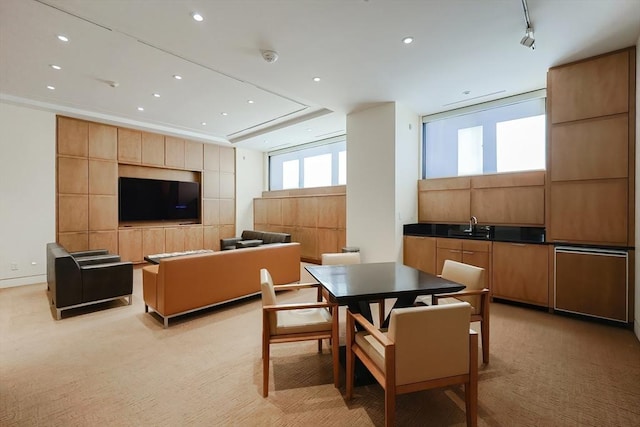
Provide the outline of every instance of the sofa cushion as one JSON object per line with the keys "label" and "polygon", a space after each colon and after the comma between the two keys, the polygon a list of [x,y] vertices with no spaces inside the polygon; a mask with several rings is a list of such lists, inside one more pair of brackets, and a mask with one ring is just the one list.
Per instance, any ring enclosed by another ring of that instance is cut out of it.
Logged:
{"label": "sofa cushion", "polygon": [[244,230],[241,236],[243,241],[244,240],[263,240],[264,232],[252,230]]}
{"label": "sofa cushion", "polygon": [[253,239],[255,240],[242,240],[237,242],[236,244],[236,248],[243,248],[254,247],[259,246],[263,244],[262,240]]}

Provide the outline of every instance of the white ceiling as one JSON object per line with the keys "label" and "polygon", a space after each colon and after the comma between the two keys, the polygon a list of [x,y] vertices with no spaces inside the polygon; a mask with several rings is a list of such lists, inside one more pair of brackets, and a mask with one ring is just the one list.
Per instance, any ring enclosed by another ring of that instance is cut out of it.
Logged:
{"label": "white ceiling", "polygon": [[[0,100],[42,108],[68,115],[264,151],[344,134],[346,114],[379,102],[395,101],[425,115],[546,87],[547,68],[636,44],[640,32],[640,0],[527,0],[536,41],[535,51],[518,44],[526,28],[521,0],[77,0],[0,0]],[[260,52],[267,49],[278,51],[279,60],[267,64]],[[204,22],[193,21],[191,12],[203,14]],[[415,42],[407,46],[400,40],[413,35]],[[69,43],[59,42],[57,34],[69,36]],[[59,72],[50,68],[51,63],[63,67]],[[172,77],[174,73],[184,76],[180,82]]]}

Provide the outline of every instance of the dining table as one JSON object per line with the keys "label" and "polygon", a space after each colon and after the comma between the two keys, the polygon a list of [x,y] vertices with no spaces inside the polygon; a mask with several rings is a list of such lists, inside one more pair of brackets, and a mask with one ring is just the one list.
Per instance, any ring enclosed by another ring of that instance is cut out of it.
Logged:
{"label": "dining table", "polygon": [[[413,306],[417,296],[456,292],[466,288],[463,285],[397,262],[381,262],[344,265],[331,265],[305,266],[306,270],[317,280],[326,291],[329,301],[341,305],[347,305],[350,311],[360,313],[372,322],[371,310],[369,303],[384,299],[396,299],[393,308],[409,307]],[[388,326],[389,317],[387,316],[381,327]]]}

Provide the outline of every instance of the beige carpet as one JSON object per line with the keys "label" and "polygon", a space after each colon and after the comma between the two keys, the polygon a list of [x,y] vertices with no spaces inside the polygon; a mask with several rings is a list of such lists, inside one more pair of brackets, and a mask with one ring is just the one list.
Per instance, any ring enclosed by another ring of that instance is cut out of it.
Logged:
{"label": "beige carpet", "polygon": [[[115,303],[69,313],[60,321],[54,320],[48,306],[44,284],[0,290],[0,426],[318,426],[378,426],[383,424],[383,390],[377,385],[358,387],[353,401],[345,402],[343,390],[332,387],[330,352],[317,355],[315,342],[274,345],[272,352],[272,367],[269,398],[261,398],[260,323],[260,299],[255,299],[174,320],[166,331],[155,317],[144,313],[139,270],[135,270],[134,305]],[[480,367],[479,396],[479,426],[640,426],[640,344],[630,330],[499,303],[492,304],[491,364]],[[462,387],[398,396],[397,421],[399,426],[436,426],[465,425]],[[281,300],[298,300],[311,295],[300,291],[280,295]]]}

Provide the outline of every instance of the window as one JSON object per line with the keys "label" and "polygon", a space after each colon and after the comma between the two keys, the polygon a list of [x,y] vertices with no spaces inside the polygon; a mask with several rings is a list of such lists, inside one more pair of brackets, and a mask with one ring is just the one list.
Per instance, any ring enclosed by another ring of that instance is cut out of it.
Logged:
{"label": "window", "polygon": [[423,178],[430,178],[545,169],[545,147],[546,143],[545,118],[545,99],[538,90],[533,94],[528,94],[431,116],[423,116]]}
{"label": "window", "polygon": [[317,187],[346,184],[346,140],[342,137],[332,139],[328,142],[308,144],[302,148],[298,147],[280,151],[269,154],[269,172],[270,190]]}

